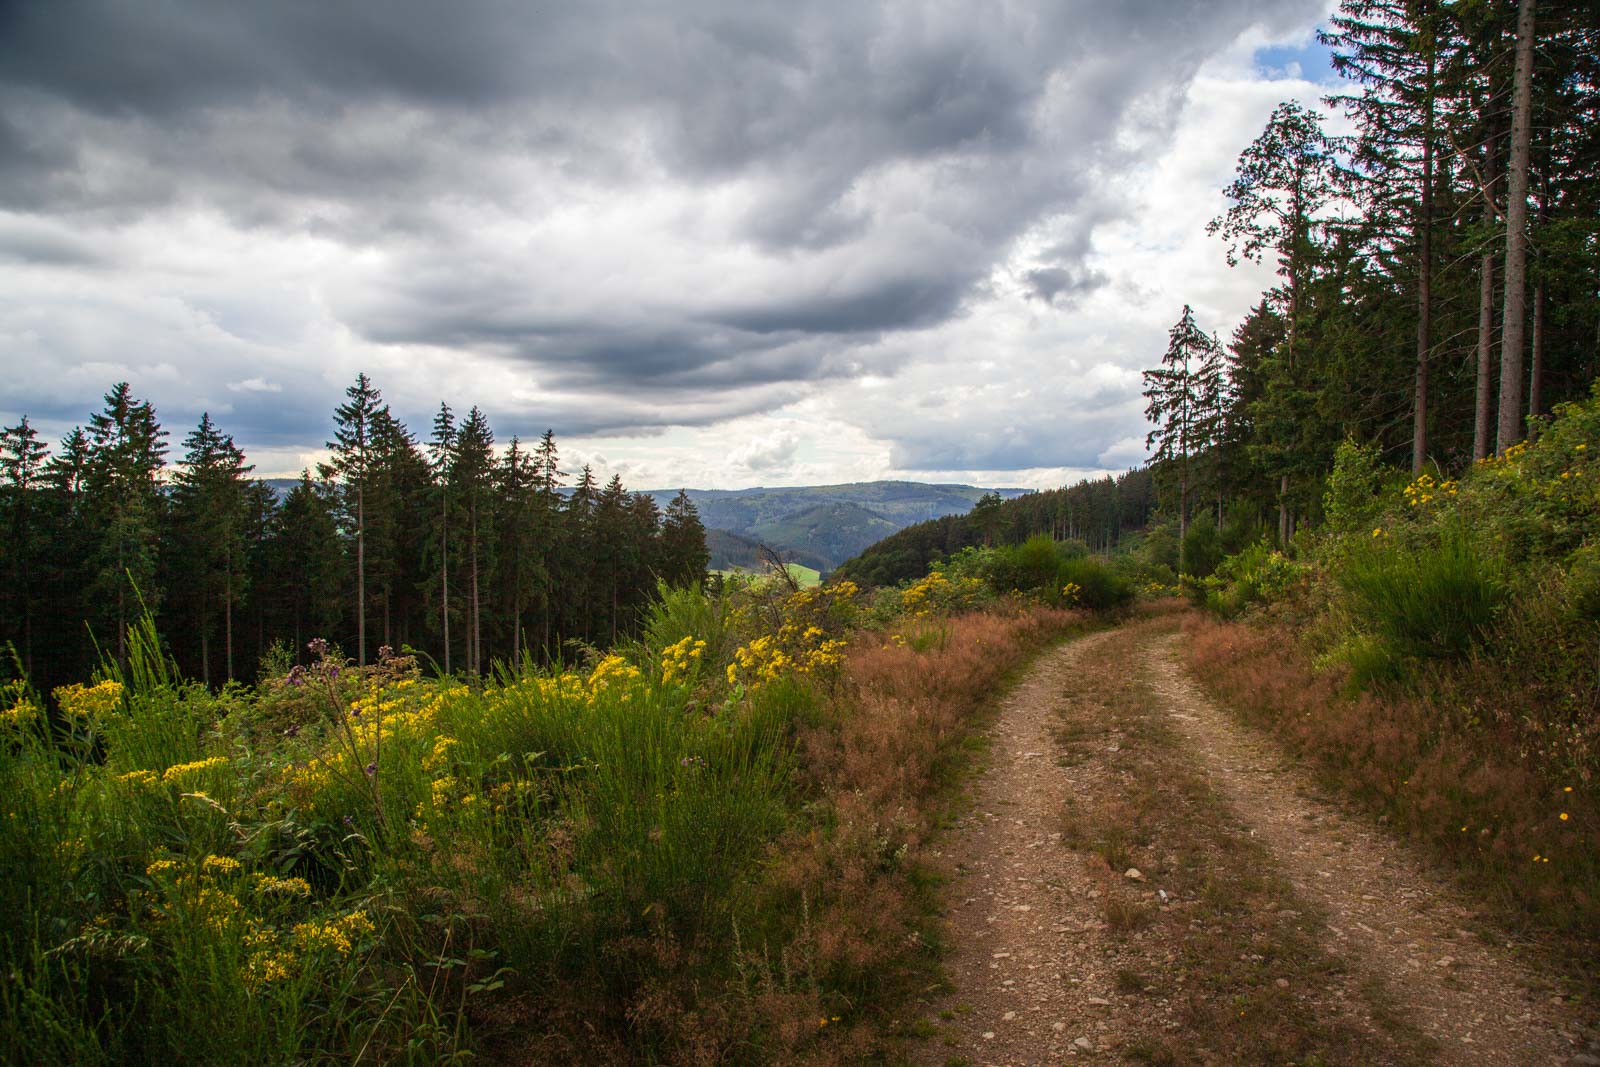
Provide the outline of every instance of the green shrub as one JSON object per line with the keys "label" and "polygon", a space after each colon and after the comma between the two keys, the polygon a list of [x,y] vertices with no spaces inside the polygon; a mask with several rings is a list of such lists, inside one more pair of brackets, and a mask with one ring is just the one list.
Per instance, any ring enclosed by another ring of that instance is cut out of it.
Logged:
{"label": "green shrub", "polygon": [[1195,520],[1189,527],[1183,541],[1184,553],[1184,571],[1194,578],[1203,578],[1212,574],[1223,557],[1221,542],[1217,528],[1210,516],[1206,515]]}
{"label": "green shrub", "polygon": [[1335,449],[1333,469],[1328,477],[1323,500],[1326,530],[1332,534],[1343,535],[1370,529],[1383,510],[1384,500],[1380,494],[1387,475],[1379,460],[1379,452],[1376,446],[1359,444],[1348,438]]}
{"label": "green shrub", "polygon": [[1070,585],[1077,587],[1073,600],[1075,605],[1099,611],[1109,610],[1126,605],[1133,599],[1133,586],[1129,580],[1101,558],[1088,556],[1060,561],[1055,580],[1058,591]]}
{"label": "green shrub", "polygon": [[1209,609],[1224,617],[1235,617],[1251,605],[1274,600],[1283,596],[1302,573],[1302,569],[1263,540],[1223,560],[1212,575],[1201,584],[1203,604]]}
{"label": "green shrub", "polygon": [[1376,537],[1366,551],[1354,555],[1337,577],[1350,597],[1359,625],[1383,641],[1391,653],[1406,659],[1460,659],[1485,638],[1507,596],[1499,564],[1480,556],[1460,525],[1446,525],[1435,545],[1410,548],[1396,545],[1389,537]]}

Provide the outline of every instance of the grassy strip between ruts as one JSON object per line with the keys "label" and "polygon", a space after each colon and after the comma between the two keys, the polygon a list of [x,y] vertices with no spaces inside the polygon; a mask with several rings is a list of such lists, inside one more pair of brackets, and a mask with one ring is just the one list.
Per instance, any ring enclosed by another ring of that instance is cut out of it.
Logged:
{"label": "grassy strip between ruts", "polygon": [[[1152,620],[1113,636],[1092,663],[1085,663],[1059,727],[1063,762],[1100,764],[1103,787],[1078,791],[1078,801],[1062,815],[1063,843],[1106,867],[1103,920],[1124,942],[1115,962],[1118,993],[1143,1002],[1122,1045],[1135,1062],[1409,1063],[1426,1061],[1427,1041],[1384,1004],[1381,991],[1364,983],[1321,947],[1322,918],[1273,867],[1269,854],[1193,767],[1144,677],[1125,668],[1138,659],[1137,645],[1172,627],[1171,620]],[[1119,877],[1129,866],[1160,882],[1170,896],[1165,902],[1144,884]]]}
{"label": "grassy strip between ruts", "polygon": [[1571,995],[1594,998],[1600,986],[1593,964],[1600,939],[1600,806],[1592,784],[1549,773],[1518,736],[1519,724],[1473,713],[1475,693],[1514,691],[1516,683],[1492,662],[1475,663],[1465,679],[1440,672],[1429,692],[1348,693],[1339,669],[1317,671],[1303,645],[1274,624],[1252,625],[1193,616],[1186,624],[1187,662],[1199,681],[1252,725],[1265,730],[1308,763],[1324,786],[1373,812],[1396,833],[1422,845],[1478,899],[1491,906],[1501,924],[1547,941],[1555,958],[1566,960],[1563,977]]}

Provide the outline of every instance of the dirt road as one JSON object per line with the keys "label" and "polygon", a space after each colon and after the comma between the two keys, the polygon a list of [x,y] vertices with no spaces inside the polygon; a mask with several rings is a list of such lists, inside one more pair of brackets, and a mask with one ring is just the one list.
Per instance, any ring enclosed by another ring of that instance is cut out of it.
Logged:
{"label": "dirt road", "polygon": [[931,1064],[1038,1064],[1067,1062],[1282,1063],[1600,1064],[1576,1018],[1522,950],[1511,946],[1391,837],[1329,803],[1266,739],[1240,726],[1204,697],[1176,664],[1174,624],[1155,621],[1083,638],[1047,653],[1005,700],[993,730],[991,760],[973,788],[973,806],[946,843],[950,992],[931,1002],[918,1061]]}

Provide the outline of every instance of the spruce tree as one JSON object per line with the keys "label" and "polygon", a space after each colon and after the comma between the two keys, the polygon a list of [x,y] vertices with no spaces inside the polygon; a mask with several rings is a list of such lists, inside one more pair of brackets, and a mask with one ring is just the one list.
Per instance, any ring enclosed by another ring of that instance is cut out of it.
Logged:
{"label": "spruce tree", "polygon": [[709,558],[706,545],[704,528],[695,506],[684,489],[680,489],[666,508],[660,533],[661,577],[671,586],[698,586],[705,581]]}
{"label": "spruce tree", "polygon": [[428,445],[428,456],[435,499],[435,517],[437,532],[434,540],[439,574],[439,616],[442,635],[444,671],[452,674],[450,622],[451,608],[449,581],[451,508],[452,500],[450,468],[457,440],[457,430],[453,414],[447,403],[441,402],[433,423],[433,432]]}
{"label": "spruce tree", "polygon": [[17,626],[23,667],[31,674],[34,670],[33,639],[35,605],[43,588],[39,576],[44,567],[46,543],[43,521],[43,480],[48,451],[25,414],[16,426],[0,429],[0,529],[4,530],[7,543],[4,599],[0,603],[8,626]]}
{"label": "spruce tree", "polygon": [[380,394],[364,373],[359,373],[355,383],[346,390],[347,401],[335,409],[335,437],[326,444],[332,453],[332,461],[319,467],[323,478],[336,481],[339,487],[342,524],[355,547],[357,663],[366,664],[366,545],[367,529],[366,496],[377,467],[375,441],[376,419],[389,413]]}
{"label": "spruce tree", "polygon": [[[1278,273],[1285,278],[1287,336],[1275,391],[1283,393],[1300,390],[1296,348],[1303,330],[1309,286],[1321,252],[1317,239],[1321,214],[1337,193],[1338,165],[1317,115],[1291,100],[1278,105],[1262,133],[1240,155],[1234,180],[1223,190],[1231,203],[1226,212],[1208,223],[1208,233],[1219,233],[1229,242],[1228,261],[1232,266],[1242,258],[1259,262],[1264,252],[1270,251],[1278,257]],[[1290,525],[1288,468],[1279,469],[1280,540],[1287,541]]]}
{"label": "spruce tree", "polygon": [[105,397],[105,409],[90,417],[84,472],[86,505],[95,545],[92,566],[91,603],[100,606],[94,615],[114,630],[117,660],[126,658],[126,630],[139,601],[154,612],[161,598],[155,583],[163,505],[159,478],[165,463],[167,433],[160,427],[150,403],[135,399],[127,382],[120,382]]}
{"label": "spruce tree", "polygon": [[541,580],[542,563],[538,550],[538,531],[534,521],[538,474],[535,456],[523,449],[518,438],[514,436],[496,472],[495,513],[496,567],[494,584],[500,595],[504,617],[509,619],[513,667],[522,669],[525,643],[524,618]]}
{"label": "spruce tree", "polygon": [[1169,343],[1159,367],[1143,372],[1146,418],[1154,427],[1147,437],[1147,447],[1154,447],[1151,463],[1176,468],[1179,485],[1179,571],[1183,572],[1185,561],[1183,545],[1187,535],[1192,459],[1204,444],[1211,415],[1206,411],[1202,378],[1205,368],[1221,366],[1214,356],[1216,344],[1196,325],[1191,307],[1185,304],[1178,322],[1169,330]]}
{"label": "spruce tree", "polygon": [[489,551],[492,543],[494,482],[493,434],[483,413],[474,405],[459,430],[450,468],[450,480],[459,501],[468,576],[468,629],[467,666],[474,676],[480,675],[483,667],[481,597],[480,580],[490,560]]}
{"label": "spruce tree", "polygon": [[267,554],[269,581],[262,584],[262,592],[274,590],[276,603],[274,609],[275,625],[292,634],[292,646],[298,656],[312,637],[326,637],[338,629],[342,612],[342,585],[346,564],[340,549],[337,492],[314,480],[307,469],[285,497],[273,519]]}
{"label": "spruce tree", "polygon": [[241,591],[247,515],[246,477],[253,468],[230,436],[219,431],[205,412],[197,428],[182,442],[187,452],[179,463],[173,486],[173,547],[180,561],[175,573],[174,597],[186,602],[199,643],[202,682],[212,684],[210,640],[219,614],[224,642],[224,680],[234,679],[234,614]]}

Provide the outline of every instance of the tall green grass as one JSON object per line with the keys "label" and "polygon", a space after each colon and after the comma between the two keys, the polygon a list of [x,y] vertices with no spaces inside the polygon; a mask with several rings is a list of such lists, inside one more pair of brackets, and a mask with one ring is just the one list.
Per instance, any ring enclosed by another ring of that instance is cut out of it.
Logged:
{"label": "tall green grass", "polygon": [[1403,659],[1454,660],[1463,658],[1487,636],[1507,596],[1502,570],[1497,561],[1480,552],[1458,523],[1441,527],[1437,539],[1410,546],[1397,545],[1379,535],[1365,551],[1354,554],[1336,577],[1351,598],[1360,625],[1380,640],[1389,655]]}

